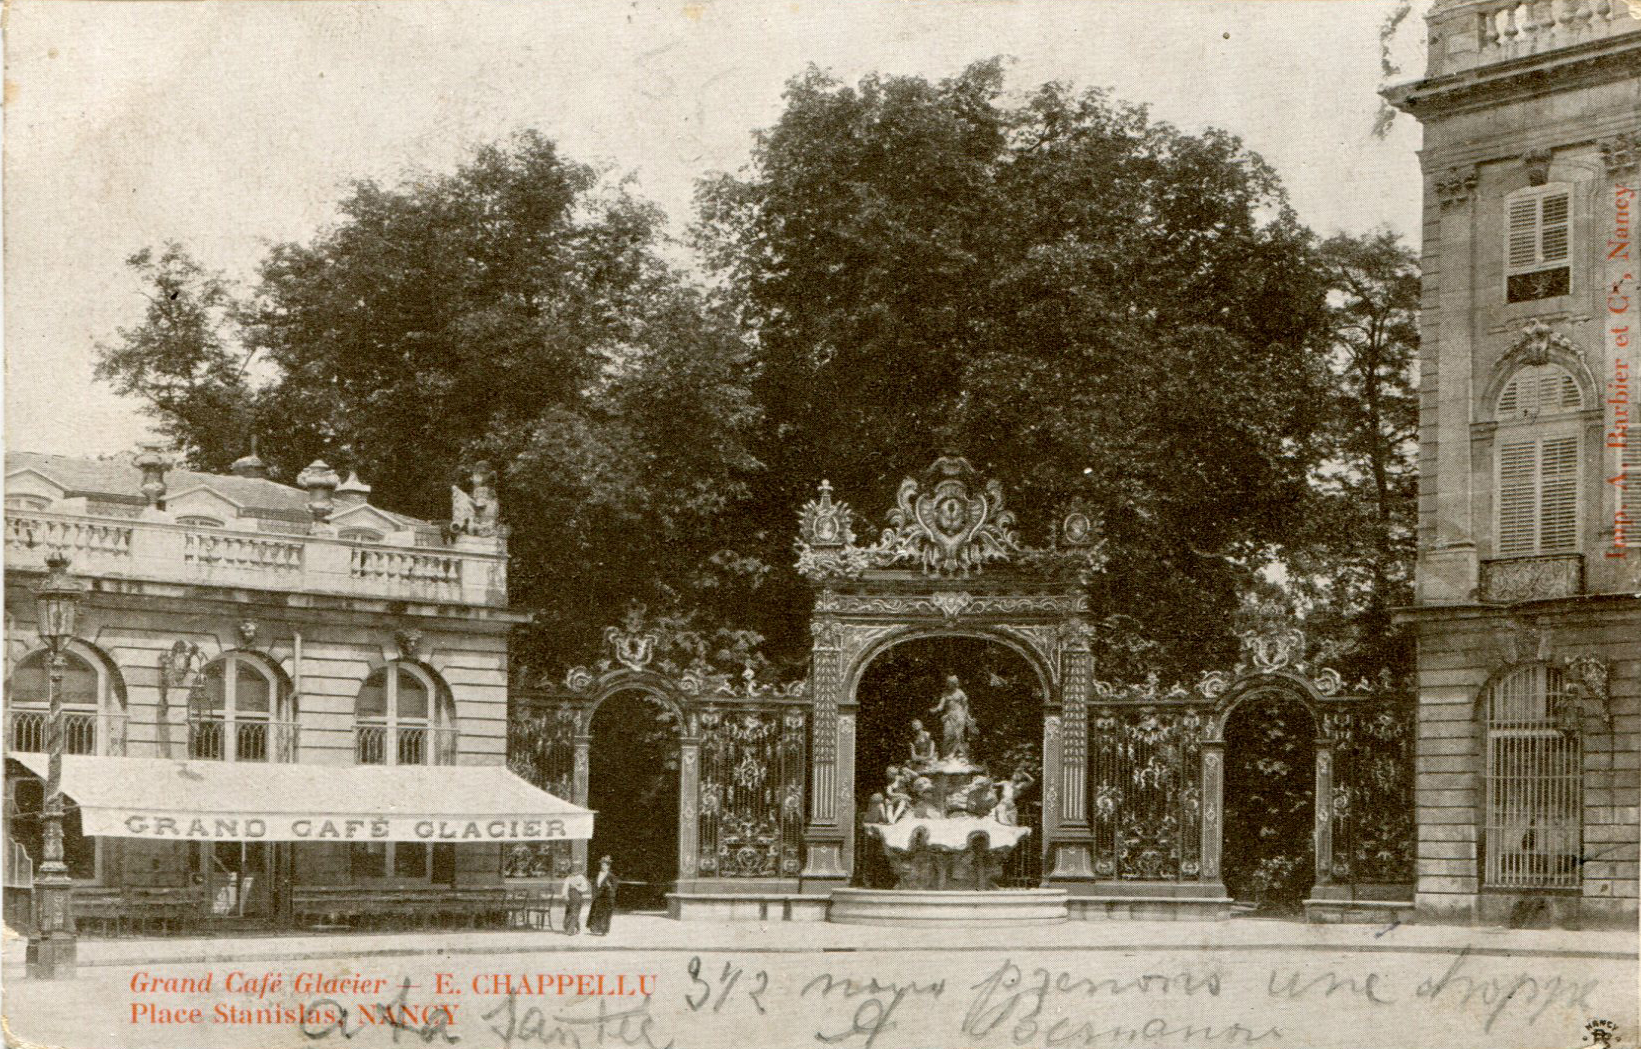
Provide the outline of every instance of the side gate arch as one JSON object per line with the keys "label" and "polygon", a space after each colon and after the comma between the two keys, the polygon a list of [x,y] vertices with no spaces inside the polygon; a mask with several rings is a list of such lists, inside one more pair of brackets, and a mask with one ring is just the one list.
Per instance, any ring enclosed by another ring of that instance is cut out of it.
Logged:
{"label": "side gate arch", "polygon": [[1287,627],[1243,634],[1242,658],[1232,670],[1208,672],[1192,687],[1162,688],[1154,677],[1143,684],[1122,686],[1097,682],[1091,718],[1091,803],[1098,896],[1172,899],[1220,914],[1229,903],[1223,879],[1225,784],[1227,719],[1242,703],[1272,693],[1294,700],[1310,713],[1316,728],[1312,833],[1315,862],[1308,911],[1367,901],[1413,900],[1413,701],[1386,682],[1346,684],[1336,671],[1307,664],[1303,632]]}
{"label": "side gate arch", "polygon": [[[795,891],[802,864],[802,836],[806,783],[808,708],[803,681],[785,686],[761,685],[748,670],[739,681],[698,664],[682,670],[656,657],[659,638],[634,615],[623,626],[605,629],[606,657],[593,668],[576,667],[560,682],[522,680],[514,685],[509,706],[508,763],[513,772],[553,794],[586,806],[589,798],[593,720],[606,700],[624,693],[638,692],[671,712],[679,731],[678,875],[672,894]],[[587,842],[515,843],[503,857],[505,878],[556,881],[587,867]],[[600,812],[594,820],[644,818],[639,813]]]}
{"label": "side gate arch", "polygon": [[801,511],[797,569],[814,587],[810,689],[814,721],[811,790],[805,845],[804,892],[824,892],[844,884],[854,866],[856,691],[865,668],[882,652],[912,639],[967,637],[997,642],[1021,655],[1039,677],[1043,700],[1043,844],[1050,881],[1091,880],[1091,834],[1086,803],[1087,714],[1092,676],[1086,583],[1104,559],[1086,512],[1075,505],[1065,513],[1049,547],[1036,549],[1020,543],[999,481],[983,479],[968,460],[949,453],[901,484],[885,529],[874,544],[856,545],[853,512],[846,503],[835,501],[827,481]]}

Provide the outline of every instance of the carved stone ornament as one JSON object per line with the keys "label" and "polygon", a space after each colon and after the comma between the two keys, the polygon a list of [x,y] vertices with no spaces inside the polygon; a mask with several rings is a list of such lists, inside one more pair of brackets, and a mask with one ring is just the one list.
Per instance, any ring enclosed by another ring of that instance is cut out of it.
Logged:
{"label": "carved stone ornament", "polygon": [[1436,177],[1435,184],[1435,196],[1442,210],[1452,210],[1463,206],[1472,198],[1477,182],[1478,172],[1477,165],[1454,166],[1443,174]]}
{"label": "carved stone ornament", "polygon": [[567,674],[565,680],[565,687],[572,691],[579,692],[585,691],[592,685],[595,679],[594,675],[586,666],[578,666],[571,669]]}
{"label": "carved stone ornament", "polygon": [[334,509],[334,494],[341,481],[339,475],[323,459],[316,459],[300,472],[296,480],[298,485],[307,490],[309,498],[306,505],[316,525],[326,524]]}
{"label": "carved stone ornament", "polygon": [[499,499],[495,488],[496,474],[488,461],[479,461],[467,473],[472,494],[462,490],[459,486],[452,486],[452,519],[451,528],[452,532],[479,537],[493,537],[501,534],[499,522]]}
{"label": "carved stone ornament", "polygon": [[255,621],[248,619],[239,621],[236,625],[236,634],[238,641],[238,647],[246,649],[255,648],[259,632],[259,626]]}
{"label": "carved stone ornament", "polygon": [[1548,149],[1540,149],[1524,153],[1521,158],[1522,162],[1526,168],[1530,186],[1542,186],[1548,182],[1550,165],[1552,158],[1552,151]]}
{"label": "carved stone ornament", "polygon": [[1564,335],[1557,332],[1541,319],[1533,318],[1526,323],[1511,346],[1509,355],[1519,357],[1519,365],[1543,365],[1550,361],[1552,349],[1578,358],[1578,351],[1574,343]]}
{"label": "carved stone ornament", "polygon": [[1641,133],[1630,132],[1620,134],[1600,141],[1599,146],[1607,173],[1611,176],[1619,176],[1635,172],[1641,163]]}
{"label": "carved stone ornament", "polygon": [[420,658],[423,641],[423,635],[421,631],[408,628],[396,630],[394,635],[395,643],[401,659],[412,661]]}
{"label": "carved stone ornament", "polygon": [[1479,594],[1481,601],[1492,603],[1505,603],[1575,596],[1583,590],[1583,560],[1578,554],[1492,560],[1481,563]]}
{"label": "carved stone ornament", "polygon": [[1506,640],[1506,659],[1508,663],[1542,662],[1550,659],[1551,639],[1548,629],[1536,620],[1528,617],[1512,617]]}
{"label": "carved stone ornament", "polygon": [[1581,713],[1592,714],[1601,718],[1605,725],[1611,727],[1613,718],[1610,687],[1610,665],[1604,660],[1592,655],[1580,655],[1563,659],[1563,669],[1567,689],[1571,697],[1580,701]]}
{"label": "carved stone ornament", "polygon": [[140,445],[142,451],[133,461],[135,466],[141,471],[142,479],[140,489],[151,508],[163,508],[166,491],[165,472],[170,464],[163,454],[163,445],[156,442],[145,442]]}

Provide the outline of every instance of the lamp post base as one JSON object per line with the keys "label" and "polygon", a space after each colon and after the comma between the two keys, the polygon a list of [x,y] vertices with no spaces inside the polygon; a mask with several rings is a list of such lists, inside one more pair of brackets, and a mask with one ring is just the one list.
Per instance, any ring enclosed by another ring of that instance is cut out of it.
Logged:
{"label": "lamp post base", "polygon": [[67,979],[75,977],[77,964],[77,939],[72,935],[58,935],[51,937],[35,937],[28,942],[26,952],[26,972],[30,979]]}
{"label": "lamp post base", "polygon": [[28,941],[26,952],[26,971],[31,979],[66,979],[74,977],[77,964],[77,937],[72,914],[72,882],[65,874],[58,876],[49,873],[36,880],[35,887],[38,899],[35,915],[35,931]]}

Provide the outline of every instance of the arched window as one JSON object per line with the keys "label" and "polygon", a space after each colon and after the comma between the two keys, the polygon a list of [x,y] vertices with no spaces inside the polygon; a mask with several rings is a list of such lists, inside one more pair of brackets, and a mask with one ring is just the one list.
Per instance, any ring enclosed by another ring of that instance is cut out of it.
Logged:
{"label": "arched window", "polygon": [[375,529],[360,527],[342,529],[339,534],[339,538],[350,541],[361,542],[381,542],[384,534]]}
{"label": "arched window", "polygon": [[408,663],[394,663],[370,673],[359,691],[356,707],[356,761],[360,764],[417,765],[454,763],[455,725],[435,679],[423,669]]}
{"label": "arched window", "polygon": [[1579,545],[1580,413],[1583,408],[1582,394],[1574,377],[1559,365],[1545,364],[1521,368],[1504,386],[1497,403],[1496,535],[1498,556],[1511,557],[1576,551]]}
{"label": "arched window", "polygon": [[275,674],[258,659],[246,653],[232,652],[208,664],[199,674],[189,698],[189,756],[205,760],[280,762],[295,760],[296,726],[286,706],[288,701]]}
{"label": "arched window", "polygon": [[1492,888],[1575,889],[1580,885],[1582,790],[1582,750],[1576,722],[1570,725],[1559,717],[1568,701],[1562,671],[1541,663],[1516,669],[1490,687],[1484,699],[1486,723],[1485,885]]}
{"label": "arched window", "polygon": [[[99,668],[92,659],[72,650],[64,651],[61,699],[64,711],[64,753],[80,755],[123,753],[124,725],[108,672]],[[27,655],[14,667],[8,683],[9,707],[6,715],[7,745],[11,751],[45,753],[48,748],[49,706],[49,652],[38,650]]]}
{"label": "arched window", "polygon": [[184,515],[177,518],[178,523],[186,526],[219,528],[224,526],[224,522],[214,517],[203,515]]}
{"label": "arched window", "polygon": [[46,510],[50,505],[51,500],[43,496],[23,494],[4,496],[4,506],[9,509],[36,511]]}

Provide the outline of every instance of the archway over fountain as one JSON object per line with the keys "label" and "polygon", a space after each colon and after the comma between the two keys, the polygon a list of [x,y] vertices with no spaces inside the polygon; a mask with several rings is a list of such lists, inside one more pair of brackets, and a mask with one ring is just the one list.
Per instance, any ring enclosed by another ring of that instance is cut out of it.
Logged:
{"label": "archway over fountain", "polygon": [[[1043,712],[1052,677],[1032,652],[1016,640],[984,631],[927,633],[912,629],[884,640],[867,655],[855,685],[856,735],[853,886],[888,889],[896,880],[882,843],[866,830],[874,795],[893,794],[888,769],[903,769],[916,759],[915,725],[930,733],[925,747],[938,749],[943,733],[941,716],[932,711],[951,677],[959,679],[977,727],[969,758],[994,781],[1021,777],[1014,819],[1030,833],[1009,855],[995,884],[1007,888],[1039,887],[1044,875],[1040,784],[1043,779]],[[988,788],[981,799],[1000,801],[995,789]]]}
{"label": "archway over fountain", "polygon": [[916,638],[968,638],[991,642],[1021,657],[1037,680],[1037,713],[1028,723],[1041,724],[1042,775],[1034,793],[1042,809],[1037,848],[1046,850],[1046,880],[1076,883],[1093,879],[1087,800],[1087,707],[1092,676],[1086,583],[1103,562],[1102,546],[1081,506],[1067,508],[1047,545],[1033,548],[1021,542],[998,480],[982,478],[968,460],[950,453],[901,483],[887,526],[874,544],[856,545],[853,512],[825,484],[801,512],[798,570],[816,587],[810,693],[813,714],[811,794],[802,891],[820,893],[845,885],[856,865],[856,816],[866,799],[856,797],[861,681],[878,656]]}

